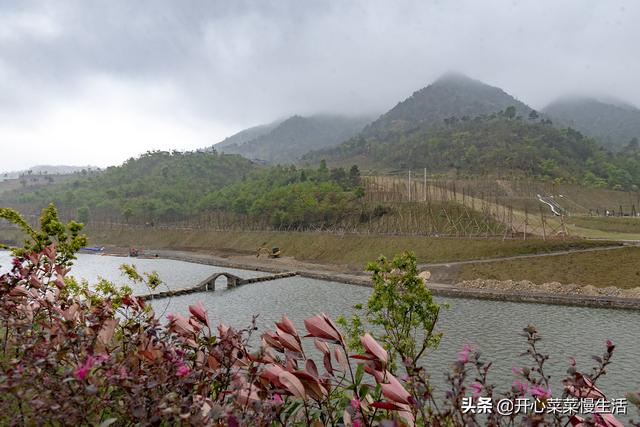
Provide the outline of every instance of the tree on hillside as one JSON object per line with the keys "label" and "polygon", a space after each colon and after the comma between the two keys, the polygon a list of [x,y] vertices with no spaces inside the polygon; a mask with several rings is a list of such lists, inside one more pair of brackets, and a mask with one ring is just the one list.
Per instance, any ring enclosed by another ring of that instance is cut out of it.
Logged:
{"label": "tree on hillside", "polygon": [[515,118],[516,114],[516,110],[515,106],[510,106],[505,109],[504,114],[505,117],[511,120],[511,119]]}
{"label": "tree on hillside", "polygon": [[89,217],[90,213],[89,209],[87,206],[83,206],[77,209],[77,221],[81,223],[86,225],[89,221]]}
{"label": "tree on hillside", "polygon": [[349,177],[350,185],[354,187],[360,185],[360,172],[358,166],[354,164],[350,169],[349,173]]}
{"label": "tree on hillside", "polygon": [[123,216],[127,224],[128,224],[130,219],[133,215],[133,210],[129,207],[127,207],[123,212]]}

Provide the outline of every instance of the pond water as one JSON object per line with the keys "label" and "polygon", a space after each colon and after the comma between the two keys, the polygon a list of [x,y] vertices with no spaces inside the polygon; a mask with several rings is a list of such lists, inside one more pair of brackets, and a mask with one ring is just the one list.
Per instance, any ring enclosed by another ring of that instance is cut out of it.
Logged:
{"label": "pond water", "polygon": [[[134,294],[145,294],[151,292],[144,286],[131,284],[123,275],[119,268],[123,264],[130,264],[135,266],[139,273],[149,273],[156,270],[163,282],[158,291],[191,287],[216,272],[225,271],[243,278],[257,277],[268,273],[218,267],[201,264],[187,263],[173,260],[136,258],[112,256],[103,256],[91,254],[78,254],[72,270],[70,274],[78,279],[83,278],[94,284],[101,277],[118,284],[127,284],[133,287]],[[0,273],[9,271],[11,259],[9,252],[0,250]],[[225,279],[219,279],[218,285],[223,283]]]}
{"label": "pond water", "polygon": [[[576,357],[579,369],[588,372],[592,364],[589,356],[602,353],[606,339],[611,339],[617,345],[613,363],[599,383],[609,398],[622,398],[626,392],[640,390],[640,312],[493,301],[456,298],[436,298],[437,301],[449,304],[450,308],[442,311],[439,329],[444,335],[439,349],[428,355],[425,363],[436,384],[443,384],[444,374],[464,344],[471,343],[494,362],[490,379],[504,390],[515,380],[510,368],[524,365],[525,359],[517,356],[526,349],[524,339],[518,335],[527,324],[535,324],[543,335],[542,350],[552,356],[546,367],[552,376],[554,394],[558,394],[571,356]],[[188,305],[201,299],[208,309],[211,320],[238,327],[248,326],[253,314],[258,315],[258,327],[262,330],[269,327],[285,313],[301,328],[303,319],[323,311],[334,318],[341,314],[349,314],[354,304],[366,302],[372,289],[331,282],[295,277],[226,289],[225,281],[221,279],[215,292],[192,294],[153,302],[157,313],[164,315],[171,312],[188,313]],[[93,281],[98,275],[123,282],[117,267],[124,262],[134,262],[142,272],[156,270],[169,287],[186,287],[196,283],[215,271],[231,271],[242,277],[249,277],[258,273],[174,261],[132,259],[81,254],[72,273]],[[0,272],[6,268],[9,258],[7,252],[0,252]]]}

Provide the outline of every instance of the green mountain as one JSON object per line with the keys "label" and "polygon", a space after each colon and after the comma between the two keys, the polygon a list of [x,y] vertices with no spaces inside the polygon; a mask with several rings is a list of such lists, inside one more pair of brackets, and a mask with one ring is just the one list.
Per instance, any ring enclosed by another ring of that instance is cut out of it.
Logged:
{"label": "green mountain", "polygon": [[132,218],[139,221],[162,220],[176,220],[196,213],[196,208],[201,199],[225,186],[243,179],[250,172],[260,167],[248,159],[235,155],[220,154],[214,151],[208,152],[175,152],[157,151],[144,154],[137,158],[130,159],[120,166],[110,167],[101,172],[94,172],[68,179],[64,183],[2,194],[0,202],[12,206],[21,206],[33,212],[37,212],[49,203],[55,203],[68,216],[75,216],[78,208],[84,208],[97,215],[109,218]]}
{"label": "green mountain", "polygon": [[[267,132],[259,135],[248,141],[243,137],[234,143],[222,145],[218,144],[213,147],[226,153],[239,154],[251,159],[266,161],[272,163],[291,163],[295,162],[308,152],[337,145],[359,133],[370,120],[370,117],[351,117],[332,115],[320,115],[305,117],[295,115],[285,120],[273,127]],[[257,131],[264,131],[264,127]],[[238,136],[238,134],[224,141]]]}
{"label": "green mountain", "polygon": [[630,105],[618,102],[605,102],[591,98],[564,98],[551,104],[544,109],[544,113],[555,118],[563,124],[574,128],[587,135],[596,139],[604,146],[616,150],[622,148],[635,138],[640,139],[640,110]]}
{"label": "green mountain", "polygon": [[25,214],[36,215],[50,203],[55,203],[64,218],[77,218],[82,222],[126,222],[132,224],[172,223],[185,220],[214,222],[220,227],[301,227],[336,224],[346,218],[357,221],[363,210],[360,201],[364,191],[360,186],[360,173],[357,167],[328,169],[324,163],[318,168],[299,169],[292,165],[262,166],[244,157],[209,150],[190,152],[150,152],[129,160],[122,165],[70,177],[65,181],[18,187],[14,186],[4,191],[0,187],[0,206],[15,207]]}
{"label": "green mountain", "polygon": [[238,146],[269,133],[283,121],[279,120],[271,123],[252,127],[245,129],[231,136],[216,144],[215,145],[215,149],[220,150],[225,147],[232,146]]}
{"label": "green mountain", "polygon": [[640,185],[640,151],[637,146],[628,147],[625,154],[614,155],[599,147],[596,142],[571,129],[558,129],[545,120],[539,121],[508,117],[503,114],[493,117],[470,119],[457,119],[447,127],[437,130],[414,129],[409,131],[380,134],[369,137],[362,135],[334,148],[312,153],[304,158],[311,162],[325,159],[332,164],[359,164],[361,168],[395,170],[426,169],[431,174],[453,173],[463,176],[483,175],[506,176],[529,176],[602,186],[629,188]]}
{"label": "green mountain", "polygon": [[445,121],[453,117],[472,119],[479,116],[487,116],[510,107],[515,107],[515,115],[528,116],[532,109],[500,89],[486,84],[457,73],[447,73],[430,85],[413,93],[410,97],[401,102],[364,129],[363,136],[367,137],[378,133],[402,131],[417,129],[434,129],[441,128],[446,125]]}
{"label": "green mountain", "polygon": [[502,176],[527,176],[618,188],[633,188],[640,185],[640,152],[637,144],[628,144],[620,154],[613,154],[600,147],[595,141],[570,128],[564,129],[553,126],[552,122],[502,90],[458,74],[447,74],[432,84],[416,92],[366,127],[362,133],[339,146],[310,153],[303,158],[312,163],[325,159],[333,165],[357,164],[362,168],[377,170],[427,169],[430,174],[453,174],[467,176],[485,175]]}

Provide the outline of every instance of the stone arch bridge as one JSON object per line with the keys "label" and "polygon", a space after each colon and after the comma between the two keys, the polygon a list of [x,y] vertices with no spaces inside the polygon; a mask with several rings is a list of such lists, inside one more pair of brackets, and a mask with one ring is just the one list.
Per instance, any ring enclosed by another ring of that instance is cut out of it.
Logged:
{"label": "stone arch bridge", "polygon": [[245,284],[269,281],[290,277],[298,275],[298,272],[285,272],[251,278],[241,278],[231,273],[222,271],[223,272],[217,272],[211,275],[197,285],[191,288],[170,290],[161,292],[144,295],[139,296],[145,299],[157,299],[180,295],[188,294],[198,292],[206,292],[215,290],[215,283],[218,278],[225,277],[227,282],[227,288],[233,288]]}

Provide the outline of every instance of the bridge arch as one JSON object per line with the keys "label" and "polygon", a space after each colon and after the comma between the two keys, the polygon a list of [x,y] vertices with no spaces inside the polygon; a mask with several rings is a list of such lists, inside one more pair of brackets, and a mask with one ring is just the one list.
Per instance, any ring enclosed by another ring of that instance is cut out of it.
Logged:
{"label": "bridge arch", "polygon": [[203,281],[199,287],[202,290],[208,291],[211,290],[215,290],[215,283],[218,278],[222,276],[226,277],[227,283],[228,288],[234,287],[242,283],[243,279],[230,273],[226,272],[219,272],[213,274]]}

